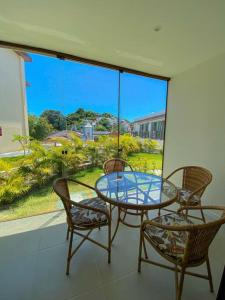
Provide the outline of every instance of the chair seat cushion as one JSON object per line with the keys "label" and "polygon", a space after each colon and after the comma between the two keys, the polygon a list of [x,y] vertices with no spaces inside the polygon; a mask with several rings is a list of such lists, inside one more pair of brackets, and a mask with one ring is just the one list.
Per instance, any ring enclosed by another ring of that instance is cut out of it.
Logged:
{"label": "chair seat cushion", "polygon": [[[183,258],[185,246],[187,240],[188,234],[186,231],[175,231],[167,230],[148,224],[145,229],[145,232],[155,247],[156,247],[164,254],[176,260],[180,260]],[[185,217],[176,213],[169,214],[163,215],[154,219],[154,221],[160,224],[167,225],[183,225],[194,224],[189,220],[184,218]]]}
{"label": "chair seat cushion", "polygon": [[[105,214],[100,212],[98,212],[88,209],[86,209],[75,206],[71,208],[72,219],[74,224],[79,226],[84,225],[82,226],[89,225],[87,226],[94,225],[101,225],[107,223],[107,218]],[[107,206],[105,202],[101,199],[97,197],[94,198],[86,199],[80,201],[79,203],[85,205],[95,208],[97,208],[107,212]]]}
{"label": "chair seat cushion", "polygon": [[178,188],[178,196],[179,194],[178,202],[182,205],[193,205],[191,206],[199,205],[200,203],[200,196],[198,195],[194,195],[189,201],[189,196],[190,196],[192,192],[189,190],[184,189],[180,188]]}

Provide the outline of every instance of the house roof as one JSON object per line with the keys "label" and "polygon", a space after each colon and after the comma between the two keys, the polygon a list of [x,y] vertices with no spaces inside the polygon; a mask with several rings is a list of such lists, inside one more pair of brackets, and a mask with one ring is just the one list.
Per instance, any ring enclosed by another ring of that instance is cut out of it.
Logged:
{"label": "house roof", "polygon": [[94,136],[99,135],[108,135],[111,133],[108,131],[94,131]]}
{"label": "house roof", "polygon": [[78,132],[67,130],[61,130],[63,131],[58,131],[50,134],[50,135],[47,136],[45,140],[49,140],[60,137],[60,138],[64,138],[69,139],[71,138],[71,134],[75,134],[80,137],[82,135]]}
{"label": "house roof", "polygon": [[161,120],[161,118],[165,119],[165,112],[158,112],[156,113],[152,113],[148,115],[144,116],[140,118],[135,119],[133,122],[134,123],[140,122],[143,121],[152,121],[160,118]]}

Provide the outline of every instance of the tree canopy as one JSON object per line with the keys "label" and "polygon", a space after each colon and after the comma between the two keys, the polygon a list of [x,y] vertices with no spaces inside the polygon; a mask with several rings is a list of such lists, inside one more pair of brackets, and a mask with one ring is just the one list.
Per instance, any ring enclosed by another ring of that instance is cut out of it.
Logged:
{"label": "tree canopy", "polygon": [[50,124],[51,124],[54,129],[58,130],[62,130],[66,129],[66,118],[60,111],[54,110],[45,110],[41,115],[41,117],[47,119]]}
{"label": "tree canopy", "polygon": [[38,140],[42,140],[47,137],[50,133],[54,131],[54,130],[53,126],[49,123],[47,119],[43,117],[38,117],[34,115],[29,115],[28,117],[29,129],[29,133],[32,138]]}

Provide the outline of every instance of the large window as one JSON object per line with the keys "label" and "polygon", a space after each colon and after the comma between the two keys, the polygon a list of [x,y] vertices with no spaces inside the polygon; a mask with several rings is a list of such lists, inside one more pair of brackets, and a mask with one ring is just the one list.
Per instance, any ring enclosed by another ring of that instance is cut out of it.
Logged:
{"label": "large window", "polygon": [[[0,220],[7,220],[60,209],[61,203],[57,196],[52,192],[52,182],[54,178],[65,174],[94,185],[97,178],[103,174],[102,166],[105,160],[119,156],[128,161],[136,170],[158,174],[162,173],[162,155],[165,121],[167,82],[150,78],[66,60],[62,60],[42,55],[14,51],[10,49],[0,49],[1,90],[5,91],[0,96],[1,105],[0,116],[0,125],[1,129],[0,142]],[[79,200],[87,196],[85,191],[76,186],[72,187],[73,198]]]}

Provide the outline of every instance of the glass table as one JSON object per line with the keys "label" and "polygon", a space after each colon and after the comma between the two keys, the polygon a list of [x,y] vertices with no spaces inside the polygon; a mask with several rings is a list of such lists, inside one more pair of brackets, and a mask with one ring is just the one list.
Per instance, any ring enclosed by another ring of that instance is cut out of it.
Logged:
{"label": "glass table", "polygon": [[[159,176],[140,172],[125,171],[123,172],[114,172],[103,176],[98,179],[95,186],[97,192],[100,196],[102,198],[111,205],[118,207],[118,217],[116,229],[112,239],[114,239],[116,233],[120,222],[131,227],[140,227],[140,225],[133,225],[125,222],[125,217],[127,213],[133,215],[141,215],[141,223],[142,223],[144,215],[148,218],[148,210],[159,209],[169,205],[176,201],[177,195],[177,189],[172,183]],[[125,214],[122,219],[121,215],[122,210]]]}

